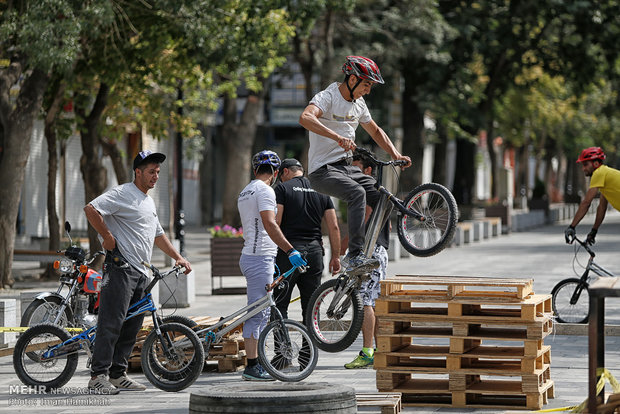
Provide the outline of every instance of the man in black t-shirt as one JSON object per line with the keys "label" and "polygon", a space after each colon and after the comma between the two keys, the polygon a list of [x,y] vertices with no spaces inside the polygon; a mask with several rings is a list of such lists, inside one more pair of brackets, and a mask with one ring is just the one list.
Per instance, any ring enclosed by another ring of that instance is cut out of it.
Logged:
{"label": "man in black t-shirt", "polygon": [[[309,266],[307,272],[302,274],[296,271],[289,277],[289,284],[286,294],[277,295],[276,304],[283,317],[288,318],[288,307],[293,289],[296,284],[300,291],[303,321],[306,322],[306,310],[310,297],[320,284],[324,266],[323,261],[324,250],[322,242],[321,221],[325,219],[329,236],[331,251],[331,258],[329,264],[329,269],[332,274],[340,271],[339,253],[340,249],[340,234],[334,205],[329,197],[313,190],[308,179],[303,176],[304,169],[299,161],[295,159],[284,159],[281,164],[279,171],[279,176],[282,182],[275,187],[277,208],[276,221],[280,226],[287,240],[302,254]],[[287,271],[291,267],[286,253],[279,249],[275,260],[281,272]]]}

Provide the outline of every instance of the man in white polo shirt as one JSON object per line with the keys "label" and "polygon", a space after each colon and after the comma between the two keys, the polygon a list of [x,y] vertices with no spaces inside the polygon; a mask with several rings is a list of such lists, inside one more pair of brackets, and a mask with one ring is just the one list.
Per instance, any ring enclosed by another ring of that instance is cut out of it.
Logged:
{"label": "man in white polo shirt", "polygon": [[345,74],[344,83],[334,82],[325,89],[315,95],[300,117],[299,123],[309,131],[310,140],[308,177],[313,188],[317,191],[346,201],[349,236],[346,270],[350,272],[368,272],[379,266],[378,260],[366,257],[362,252],[365,234],[364,220],[366,204],[374,207],[379,195],[374,186],[375,180],[371,177],[363,174],[358,168],[351,165],[351,151],[355,149],[355,131],[359,123],[373,140],[395,160],[407,160],[407,168],[412,164],[409,157],[401,155],[384,131],[373,121],[363,97],[370,92],[373,85],[385,83],[376,64],[370,59],[359,56],[348,56],[342,69]]}

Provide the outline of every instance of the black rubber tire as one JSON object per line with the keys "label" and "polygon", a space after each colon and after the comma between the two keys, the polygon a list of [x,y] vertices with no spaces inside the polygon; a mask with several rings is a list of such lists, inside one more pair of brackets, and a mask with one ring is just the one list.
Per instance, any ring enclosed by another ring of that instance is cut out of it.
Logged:
{"label": "black rubber tire", "polygon": [[[258,357],[262,366],[273,378],[285,382],[296,382],[307,378],[314,370],[318,361],[318,350],[305,326],[299,322],[284,318],[283,322],[290,341],[284,342],[285,334],[282,330],[281,322],[276,320],[269,323],[261,333],[258,342]],[[283,363],[286,358],[287,364]]]}
{"label": "black rubber tire", "polygon": [[[47,392],[51,389],[62,387],[71,379],[75,372],[78,362],[78,354],[77,352],[46,362],[40,363],[39,356],[48,349],[43,349],[35,351],[26,351],[27,347],[35,338],[49,335],[56,338],[51,340],[65,341],[72,337],[69,333],[60,327],[50,324],[39,324],[30,328],[20,336],[16,343],[13,354],[13,364],[16,374],[23,384],[30,386],[44,386]],[[66,364],[54,379],[48,379],[44,381],[33,378],[34,370],[38,368],[49,368],[62,360],[66,360]],[[33,358],[33,353],[38,356]],[[44,341],[49,341],[49,338]]]}
{"label": "black rubber tire", "polygon": [[[50,296],[44,299],[36,299],[31,302],[24,312],[20,322],[20,326],[25,327],[43,323],[52,323],[52,321],[39,321],[32,323],[32,318],[37,310],[38,309],[43,306],[56,306],[57,308],[61,306],[61,299],[56,296]],[[69,306],[66,306],[64,312],[67,323],[61,324],[63,326],[73,325],[73,315],[71,310]]]}
{"label": "black rubber tire", "polygon": [[[582,282],[577,278],[569,278],[559,282],[552,290],[552,308],[558,322],[563,323],[578,323],[580,324],[587,323],[589,318],[589,295],[588,284]],[[576,289],[579,285],[583,285],[582,290],[576,304],[571,306],[570,302],[571,298]]]}
{"label": "black rubber tire", "polygon": [[198,330],[198,323],[194,321],[188,317],[181,315],[171,315],[163,318],[162,323],[179,323],[186,326],[194,331]]}
{"label": "black rubber tire", "polygon": [[[363,309],[363,303],[358,291],[353,291],[346,297],[342,300],[350,299],[348,306],[348,312],[352,312],[351,317],[351,321],[347,327],[342,318],[328,318],[325,314],[330,304],[326,302],[331,300],[325,298],[336,289],[339,280],[335,278],[326,281],[317,288],[312,295],[308,304],[307,315],[307,328],[312,339],[319,349],[328,352],[339,352],[348,348],[355,340],[359,334],[363,323],[364,314]],[[335,327],[340,329],[330,331],[325,328],[327,324]],[[343,332],[335,335],[329,332]]]}
{"label": "black rubber tire", "polygon": [[340,384],[301,382],[303,383],[244,383],[238,384],[232,383],[212,386],[205,390],[190,393],[189,413],[289,413],[293,412],[297,414],[314,413],[357,413],[357,407],[354,389]]}
{"label": "black rubber tire", "polygon": [[[146,378],[156,387],[162,390],[172,392],[183,390],[193,384],[201,373],[204,365],[204,350],[201,342],[195,332],[186,326],[178,323],[169,323],[160,325],[160,331],[162,336],[172,332],[179,334],[185,337],[184,341],[188,341],[180,352],[184,355],[184,359],[190,359],[183,363],[181,367],[174,367],[174,369],[169,369],[172,365],[164,366],[156,355],[163,356],[158,350],[158,344],[161,343],[160,338],[155,330],[148,335],[144,342],[141,355],[141,360],[142,368]],[[166,359],[166,363],[177,363],[177,361]]]}
{"label": "black rubber tire", "polygon": [[397,233],[402,246],[411,254],[420,257],[427,257],[437,254],[450,244],[454,236],[458,219],[458,207],[454,198],[450,191],[442,185],[434,183],[427,183],[416,187],[407,196],[403,202],[406,207],[422,213],[428,218],[424,221],[419,221],[398,211],[397,216]]}

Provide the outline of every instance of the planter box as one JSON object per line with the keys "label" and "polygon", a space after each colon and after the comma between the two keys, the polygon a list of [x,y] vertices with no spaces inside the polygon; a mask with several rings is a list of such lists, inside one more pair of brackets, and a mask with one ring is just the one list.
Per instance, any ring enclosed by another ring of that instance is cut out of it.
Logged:
{"label": "planter box", "polygon": [[[233,238],[211,238],[211,269],[212,294],[240,294],[246,292],[246,287],[235,287],[223,288],[223,278],[228,277],[243,277],[242,273],[239,266],[239,262],[244,241],[243,237],[237,237]],[[219,288],[214,288],[215,278],[219,278]]]}

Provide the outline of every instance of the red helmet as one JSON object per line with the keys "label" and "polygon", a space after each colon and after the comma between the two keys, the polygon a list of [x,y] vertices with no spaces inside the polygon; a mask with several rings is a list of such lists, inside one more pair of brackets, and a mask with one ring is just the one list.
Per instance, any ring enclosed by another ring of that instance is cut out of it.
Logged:
{"label": "red helmet", "polygon": [[586,161],[597,160],[604,160],[606,157],[603,151],[600,147],[591,147],[583,150],[580,155],[576,162],[579,163]]}
{"label": "red helmet", "polygon": [[347,56],[347,59],[342,68],[343,71],[347,76],[352,74],[361,79],[366,79],[380,84],[384,84],[384,81],[380,73],[380,71],[376,63],[372,60],[368,58],[360,56]]}

